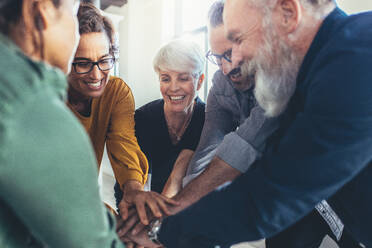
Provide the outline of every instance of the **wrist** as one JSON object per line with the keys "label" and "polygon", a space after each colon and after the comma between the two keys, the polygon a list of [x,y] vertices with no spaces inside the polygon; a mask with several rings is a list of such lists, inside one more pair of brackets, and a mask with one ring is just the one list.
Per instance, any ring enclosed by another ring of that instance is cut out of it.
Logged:
{"label": "wrist", "polygon": [[142,191],[143,189],[143,185],[138,181],[134,180],[131,180],[127,181],[124,185],[123,183],[122,189],[124,194],[128,193],[126,192],[137,191]]}
{"label": "wrist", "polygon": [[161,228],[162,220],[160,219],[155,219],[150,222],[148,232],[147,234],[149,238],[152,242],[156,244],[161,245],[161,244],[158,238],[158,234],[159,234]]}

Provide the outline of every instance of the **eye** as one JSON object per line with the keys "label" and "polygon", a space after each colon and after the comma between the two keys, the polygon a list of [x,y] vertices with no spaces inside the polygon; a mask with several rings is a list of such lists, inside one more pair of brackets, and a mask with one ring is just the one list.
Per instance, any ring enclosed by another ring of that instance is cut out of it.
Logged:
{"label": "eye", "polygon": [[83,68],[87,68],[91,66],[91,63],[89,62],[76,62],[75,64],[79,67]]}
{"label": "eye", "polygon": [[109,59],[104,59],[98,62],[101,64],[112,64],[113,63],[113,59],[111,58],[107,58]]}
{"label": "eye", "polygon": [[231,59],[232,53],[232,49],[230,49],[224,53],[225,54],[223,55],[229,59]]}
{"label": "eye", "polygon": [[186,77],[180,77],[179,80],[183,82],[189,81],[190,78],[188,76]]}
{"label": "eye", "polygon": [[170,81],[168,77],[161,77],[160,80],[160,82],[169,82]]}

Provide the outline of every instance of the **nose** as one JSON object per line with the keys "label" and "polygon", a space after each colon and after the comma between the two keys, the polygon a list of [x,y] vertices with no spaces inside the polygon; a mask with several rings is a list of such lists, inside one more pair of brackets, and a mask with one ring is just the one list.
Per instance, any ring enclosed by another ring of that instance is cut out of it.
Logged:
{"label": "nose", "polygon": [[97,65],[94,65],[90,73],[89,72],[89,77],[93,80],[98,80],[102,79],[102,76],[103,72],[99,69]]}
{"label": "nose", "polygon": [[178,80],[173,80],[175,79],[171,80],[169,87],[169,90],[173,92],[177,91],[179,89],[179,85],[177,81]]}
{"label": "nose", "polygon": [[232,68],[236,68],[242,65],[243,63],[243,58],[240,46],[235,44],[233,44],[232,51],[232,57],[231,55],[232,64],[231,62]]}

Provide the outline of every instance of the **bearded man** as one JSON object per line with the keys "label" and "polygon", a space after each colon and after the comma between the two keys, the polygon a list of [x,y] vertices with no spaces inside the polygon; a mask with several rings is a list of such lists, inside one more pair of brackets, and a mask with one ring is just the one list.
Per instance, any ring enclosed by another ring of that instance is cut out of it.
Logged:
{"label": "bearded man", "polygon": [[372,124],[372,13],[365,13],[349,17],[338,8],[333,0],[227,0],[225,5],[224,20],[226,35],[233,42],[232,53],[232,68],[243,60],[248,63],[248,71],[255,74],[255,97],[267,116],[274,117],[282,114],[279,130],[270,139],[263,157],[246,172],[226,188],[208,195],[184,211],[164,220],[158,232],[158,240],[167,247],[179,247],[181,241],[199,242],[205,238],[217,245],[225,245],[271,237],[296,224],[324,198],[346,226],[352,237],[366,247],[372,247],[371,227],[372,214]]}

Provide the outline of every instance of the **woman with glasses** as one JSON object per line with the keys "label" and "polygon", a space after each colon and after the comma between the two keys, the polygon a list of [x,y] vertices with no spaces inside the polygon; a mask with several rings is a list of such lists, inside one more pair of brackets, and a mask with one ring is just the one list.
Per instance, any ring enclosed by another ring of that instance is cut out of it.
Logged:
{"label": "woman with glasses", "polygon": [[[107,152],[115,177],[125,194],[124,201],[133,203],[133,197],[143,191],[143,187],[147,179],[148,167],[147,159],[139,147],[134,130],[134,111],[135,107],[133,95],[127,84],[121,78],[110,76],[110,72],[114,65],[118,48],[115,42],[114,31],[112,24],[106,17],[102,16],[99,10],[90,4],[81,4],[78,14],[80,41],[72,65],[72,70],[68,77],[69,85],[67,104],[86,129],[92,142],[98,163],[100,165],[106,144]],[[146,196],[145,201],[159,209],[166,202],[172,203],[173,201],[159,195]]]}
{"label": "woman with glasses", "polygon": [[[157,53],[153,61],[154,69],[158,76],[159,80],[160,91],[162,95],[162,99],[156,100],[149,103],[136,110],[135,117],[135,126],[136,134],[140,147],[147,157],[150,165],[149,182],[152,192],[147,192],[147,194],[152,194],[156,192],[168,197],[172,197],[179,192],[182,187],[182,180],[186,172],[187,166],[199,142],[200,137],[204,122],[205,108],[205,104],[197,97],[198,91],[201,87],[204,79],[203,69],[204,70],[205,59],[198,45],[194,42],[179,40],[175,40],[170,42],[161,48]],[[144,208],[138,210],[138,216],[145,225],[147,221],[146,214]],[[122,201],[119,205],[120,212],[126,214],[128,205]],[[117,199],[121,199],[120,189],[115,186]],[[139,195],[136,200],[141,201]],[[129,223],[123,223],[127,226],[122,229],[127,227]],[[127,219],[125,215],[123,219]]]}
{"label": "woman with glasses", "polygon": [[78,40],[76,18],[79,2],[74,0],[0,0],[0,9],[0,162],[0,247],[31,247],[35,248],[48,247],[57,248],[61,247],[102,248],[123,247],[115,232],[114,220],[104,207],[100,199],[97,180],[97,163],[88,137],[84,129],[65,105],[65,100],[67,84],[65,76],[71,67],[71,59],[75,51]]}

